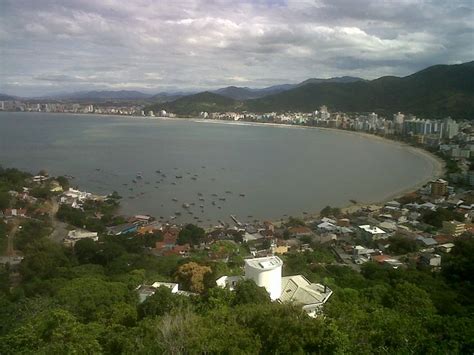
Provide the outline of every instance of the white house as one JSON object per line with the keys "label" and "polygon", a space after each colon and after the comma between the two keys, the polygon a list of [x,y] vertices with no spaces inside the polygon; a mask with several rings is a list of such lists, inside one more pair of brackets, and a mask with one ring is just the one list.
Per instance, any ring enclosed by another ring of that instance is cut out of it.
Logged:
{"label": "white house", "polygon": [[239,280],[246,279],[251,279],[259,286],[265,288],[269,294],[272,301],[284,303],[293,303],[301,306],[309,316],[316,317],[323,304],[329,299],[333,292],[327,287],[323,285],[309,282],[303,275],[297,275],[282,277],[282,271],[283,261],[277,256],[270,256],[245,260],[245,276],[223,276],[216,281],[217,286],[224,288],[227,287],[232,291]]}

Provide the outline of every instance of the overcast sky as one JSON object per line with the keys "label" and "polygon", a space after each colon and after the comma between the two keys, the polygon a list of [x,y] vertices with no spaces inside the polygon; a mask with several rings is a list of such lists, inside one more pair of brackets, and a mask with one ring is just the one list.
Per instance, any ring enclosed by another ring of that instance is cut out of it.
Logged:
{"label": "overcast sky", "polygon": [[404,76],[431,65],[459,63],[474,60],[474,0],[459,1],[455,0],[426,1],[408,0],[251,0],[247,1],[201,0],[0,0],[0,92],[28,96],[80,90],[141,90],[147,92],[186,89],[211,89],[230,85],[256,87],[298,82],[311,77],[325,78],[345,75],[358,76],[369,79],[385,75]]}

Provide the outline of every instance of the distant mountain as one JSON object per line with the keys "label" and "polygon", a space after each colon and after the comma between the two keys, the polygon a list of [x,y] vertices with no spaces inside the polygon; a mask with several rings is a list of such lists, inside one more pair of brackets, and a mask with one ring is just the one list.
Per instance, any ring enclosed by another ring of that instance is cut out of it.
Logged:
{"label": "distant mountain", "polygon": [[304,81],[300,83],[295,86],[296,87],[302,86],[307,84],[311,84],[332,83],[350,83],[355,82],[362,81],[366,80],[358,77],[344,76],[342,77],[336,77],[327,79],[311,78]]}
{"label": "distant mountain", "polygon": [[245,100],[259,98],[264,97],[268,95],[275,94],[289,90],[309,83],[339,82],[352,82],[365,80],[357,77],[343,76],[345,77],[338,77],[326,79],[320,79],[314,78],[308,79],[298,84],[285,84],[277,85],[259,89],[250,88],[246,87],[241,87],[231,86],[219,89],[212,92],[223,96],[237,100]]}
{"label": "distant mountain", "polygon": [[243,100],[261,97],[263,95],[259,94],[259,89],[253,89],[246,87],[242,87],[231,86],[223,88],[213,91],[213,93],[230,98],[237,100]]}
{"label": "distant mountain", "polygon": [[474,119],[474,62],[455,65],[437,65],[403,78],[395,77],[384,77],[370,81],[359,81],[344,83],[333,82],[311,83],[277,94],[258,99],[246,101],[245,108],[251,111],[261,112],[268,111],[312,111],[324,104],[334,111],[357,112],[374,111],[388,114],[399,111],[430,117],[442,117],[450,115],[456,118],[467,118]]}
{"label": "distant mountain", "polygon": [[149,97],[148,100],[155,103],[161,103],[166,102],[173,101],[181,97],[189,95],[190,94],[182,93],[176,93],[160,92]]}
{"label": "distant mountain", "polygon": [[163,109],[167,111],[175,113],[179,115],[196,115],[203,111],[212,112],[216,112],[228,110],[240,110],[242,103],[233,99],[209,92],[203,92],[197,94],[186,96],[173,101],[160,104],[154,104],[146,107],[146,111],[152,110],[156,112]]}
{"label": "distant mountain", "polygon": [[147,94],[137,91],[121,90],[119,91],[84,91],[54,96],[52,98],[64,100],[77,101],[93,101],[118,100],[142,100],[150,98],[152,95]]}
{"label": "distant mountain", "polygon": [[2,101],[15,100],[16,98],[12,96],[0,93],[0,101]]}

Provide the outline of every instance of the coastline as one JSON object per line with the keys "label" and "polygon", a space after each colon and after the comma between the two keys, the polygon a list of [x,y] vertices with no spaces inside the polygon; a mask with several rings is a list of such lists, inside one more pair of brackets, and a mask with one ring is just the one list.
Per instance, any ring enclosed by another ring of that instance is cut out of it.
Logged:
{"label": "coastline", "polygon": [[[312,126],[307,126],[277,123],[273,123],[221,120],[194,118],[172,117],[127,116],[123,115],[95,114],[77,113],[61,113],[64,114],[78,116],[94,116],[100,118],[119,118],[131,120],[148,120],[177,121],[213,124],[244,126],[302,129],[314,129],[322,131],[331,131],[340,134],[345,134],[375,140],[407,149],[412,153],[416,155],[421,156],[431,162],[432,170],[429,177],[393,192],[381,200],[357,201],[344,206],[331,206],[334,207],[339,207],[344,214],[350,214],[362,208],[372,205],[379,205],[400,197],[408,193],[415,191],[430,181],[445,175],[445,163],[441,158],[422,148],[412,146],[404,142],[398,141],[368,133],[355,131],[351,131],[337,128],[332,128]],[[305,221],[310,221],[318,218],[320,213],[319,211],[310,212],[302,217]],[[280,220],[272,222],[278,224],[287,217]]]}

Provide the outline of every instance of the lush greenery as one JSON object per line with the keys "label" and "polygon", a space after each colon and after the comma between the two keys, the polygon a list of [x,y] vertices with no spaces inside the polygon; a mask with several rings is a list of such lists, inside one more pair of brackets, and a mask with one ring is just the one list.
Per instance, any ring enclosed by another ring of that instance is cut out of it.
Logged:
{"label": "lush greenery", "polygon": [[146,108],[147,111],[152,110],[156,113],[163,109],[179,115],[195,115],[201,112],[215,112],[231,110],[238,110],[242,104],[232,99],[216,94],[208,92],[204,92],[193,95],[185,96],[174,101],[160,104],[152,105]]}
{"label": "lush greenery", "polygon": [[147,109],[159,110],[164,109],[182,115],[197,114],[202,111],[214,112],[237,111],[263,112],[284,111],[297,111],[310,112],[318,109],[322,105],[326,105],[332,110],[348,112],[375,112],[388,115],[399,111],[407,112],[432,118],[442,118],[449,115],[453,117],[471,119],[474,115],[474,62],[457,65],[437,65],[403,78],[389,76],[370,81],[336,82],[324,82],[310,83],[280,93],[246,101],[238,101],[222,96],[208,92],[187,96],[165,104],[151,106]]}
{"label": "lush greenery", "polygon": [[[459,239],[451,254],[443,260],[443,272],[437,273],[413,267],[406,270],[392,270],[370,263],[363,266],[361,273],[333,264],[334,258],[324,248],[285,256],[285,274],[303,274],[310,280],[328,285],[335,292],[325,308],[325,317],[310,319],[296,306],[271,303],[265,291],[249,281],[239,283],[235,292],[215,288],[213,282],[220,273],[229,270],[224,262],[205,262],[177,257],[156,257],[145,252],[150,241],[136,236],[104,236],[97,243],[87,239],[78,242],[73,250],[65,249],[40,235],[26,240],[23,247],[25,258],[20,267],[21,281],[9,287],[0,287],[0,354],[29,353],[192,353],[309,353],[471,353],[474,349],[474,240],[465,238]],[[139,304],[135,288],[142,283],[151,283],[158,280],[177,280],[181,288],[199,292],[198,296],[174,295],[166,288],[161,288],[144,302]],[[0,281],[9,282],[4,269],[0,274]]]}

